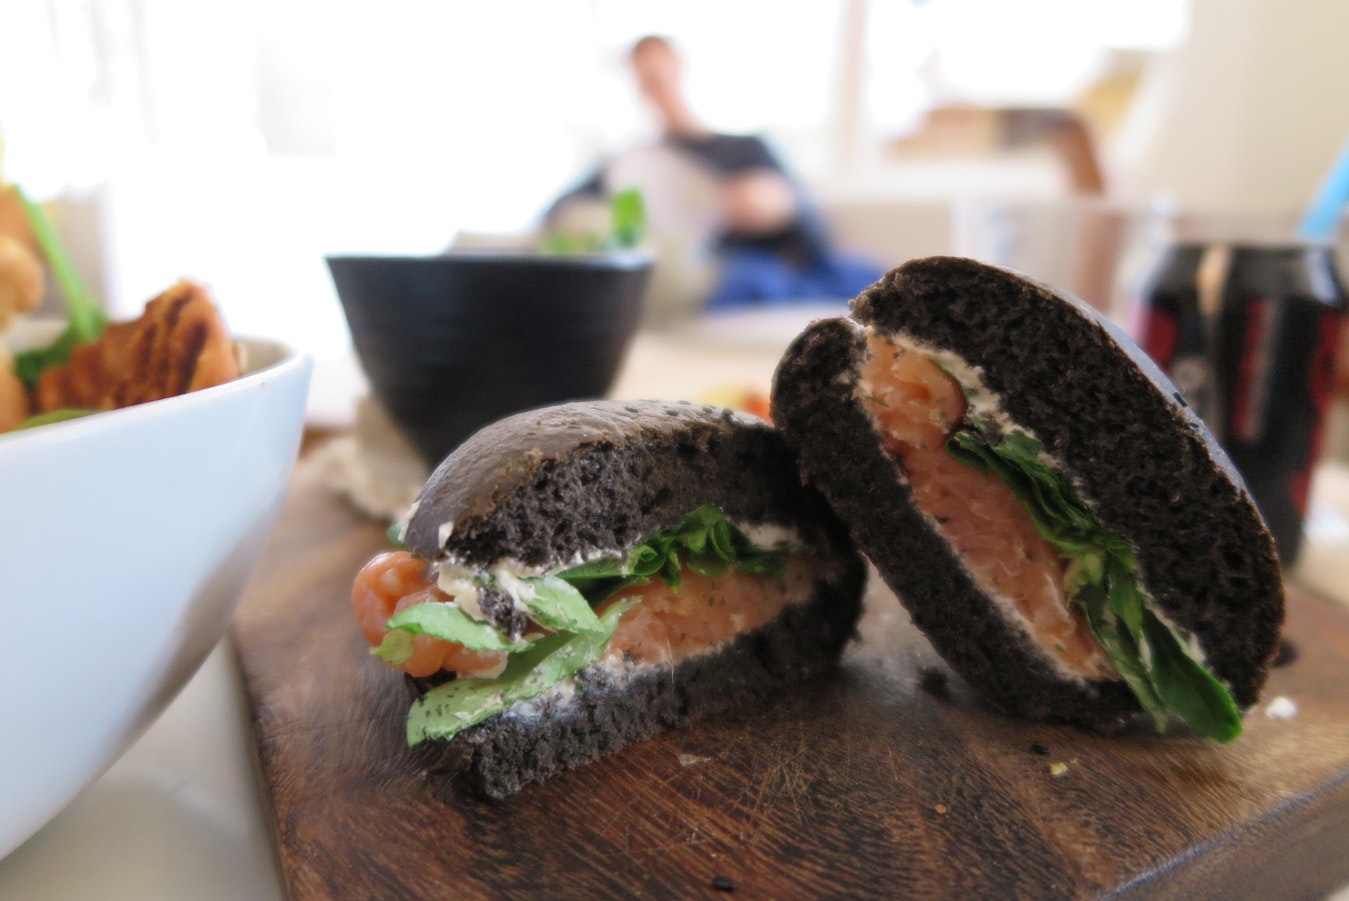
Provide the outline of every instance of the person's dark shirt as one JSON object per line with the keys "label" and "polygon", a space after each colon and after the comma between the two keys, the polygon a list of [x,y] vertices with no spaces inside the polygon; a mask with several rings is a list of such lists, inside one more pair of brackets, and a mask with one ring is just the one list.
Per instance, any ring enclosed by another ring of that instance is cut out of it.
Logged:
{"label": "person's dark shirt", "polygon": [[733,176],[759,169],[767,169],[778,173],[790,182],[797,201],[797,215],[791,223],[779,231],[765,234],[750,235],[727,232],[720,235],[719,242],[723,249],[744,249],[770,253],[802,265],[811,263],[826,255],[829,247],[823,222],[811,206],[800,186],[790,175],[761,138],[747,135],[711,134],[701,137],[667,137],[668,142],[700,160],[722,176]]}
{"label": "person's dark shirt", "polygon": [[[701,162],[720,176],[735,176],[759,169],[767,169],[782,175],[791,184],[797,203],[797,214],[794,220],[781,230],[765,234],[743,234],[726,231],[718,236],[718,248],[723,251],[746,250],[771,254],[802,266],[813,264],[828,255],[830,246],[823,220],[810,203],[799,183],[791,176],[762,139],[754,135],[713,134],[696,137],[666,136],[665,142]],[[602,167],[553,203],[550,211],[569,199],[579,196],[601,196],[604,191],[604,172]]]}

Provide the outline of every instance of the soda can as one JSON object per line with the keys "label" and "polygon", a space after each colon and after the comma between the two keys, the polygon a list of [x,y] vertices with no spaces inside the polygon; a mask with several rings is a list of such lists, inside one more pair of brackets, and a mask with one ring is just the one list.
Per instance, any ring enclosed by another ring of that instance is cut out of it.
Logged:
{"label": "soda can", "polygon": [[1207,241],[1192,236],[1164,246],[1135,293],[1132,328],[1135,339],[1170,377],[1219,440],[1242,475],[1274,537],[1283,563],[1288,567],[1297,559],[1312,473],[1322,445],[1325,419],[1332,394],[1336,351],[1347,302],[1331,244],[1228,234]]}
{"label": "soda can", "polygon": [[1215,357],[1210,335],[1215,321],[1200,308],[1200,273],[1207,249],[1203,244],[1180,243],[1164,247],[1142,283],[1134,309],[1134,320],[1130,330],[1134,338],[1180,389],[1187,403],[1208,423],[1214,423],[1217,412]]}

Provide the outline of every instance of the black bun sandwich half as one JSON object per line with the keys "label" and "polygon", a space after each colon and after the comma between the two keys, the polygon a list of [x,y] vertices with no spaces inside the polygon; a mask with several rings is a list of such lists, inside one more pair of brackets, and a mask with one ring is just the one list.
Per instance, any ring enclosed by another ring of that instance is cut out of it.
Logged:
{"label": "black bun sandwich half", "polygon": [[790,451],[778,432],[762,420],[714,407],[677,403],[599,401],[566,404],[516,415],[484,428],[448,456],[429,478],[399,536],[408,550],[380,554],[358,574],[352,597],[364,633],[378,657],[404,670],[419,695],[408,713],[408,743],[434,745],[435,769],[450,769],[471,793],[497,798],[692,720],[752,700],[768,700],[787,685],[831,670],[855,629],[866,569],[841,523],[814,489],[803,486]]}
{"label": "black bun sandwich half", "polygon": [[942,257],[910,261],[854,299],[849,317],[816,321],[795,341],[778,366],[772,392],[773,419],[799,453],[803,474],[819,487],[921,629],[950,666],[996,707],[1015,715],[1071,721],[1110,732],[1146,711],[1161,731],[1174,718],[1221,742],[1240,734],[1241,711],[1255,703],[1276,649],[1283,616],[1282,578],[1273,543],[1238,473],[1175,388],[1130,340],[1086,304],[1018,274],[965,259]]}

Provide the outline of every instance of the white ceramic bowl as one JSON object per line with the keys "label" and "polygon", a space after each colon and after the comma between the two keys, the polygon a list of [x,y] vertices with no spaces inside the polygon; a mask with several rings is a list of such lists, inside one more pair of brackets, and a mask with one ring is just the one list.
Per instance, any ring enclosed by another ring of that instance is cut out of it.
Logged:
{"label": "white ceramic bowl", "polygon": [[[0,620],[5,644],[0,654],[0,858],[46,823],[106,769],[156,718],[222,636],[250,572],[268,539],[297,455],[312,361],[272,342],[244,341],[248,372],[236,381],[204,391],[35,429],[0,435]],[[39,340],[33,327],[10,346]]]}

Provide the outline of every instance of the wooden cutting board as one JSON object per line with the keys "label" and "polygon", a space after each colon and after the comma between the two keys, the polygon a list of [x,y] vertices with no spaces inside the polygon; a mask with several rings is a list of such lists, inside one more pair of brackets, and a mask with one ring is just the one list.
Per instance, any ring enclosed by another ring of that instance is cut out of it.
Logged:
{"label": "wooden cutting board", "polygon": [[1292,720],[1251,714],[1244,738],[1225,748],[1187,737],[1159,738],[1146,730],[1111,740],[1064,727],[1017,721],[983,709],[946,671],[887,590],[872,588],[860,633],[835,677],[792,691],[777,703],[662,736],[497,804],[465,801],[426,780],[402,739],[407,698],[400,678],[368,655],[349,611],[348,588],[359,565],[385,545],[382,525],[363,518],[327,492],[312,465],[300,465],[273,540],[235,619],[234,633],[283,880],[293,898],[699,898],[734,893],[741,898],[904,897],[996,898],[1185,897],[1316,898],[1349,879],[1349,610],[1293,590],[1287,628],[1298,659],[1274,672],[1265,699],[1286,695],[1298,708]]}

